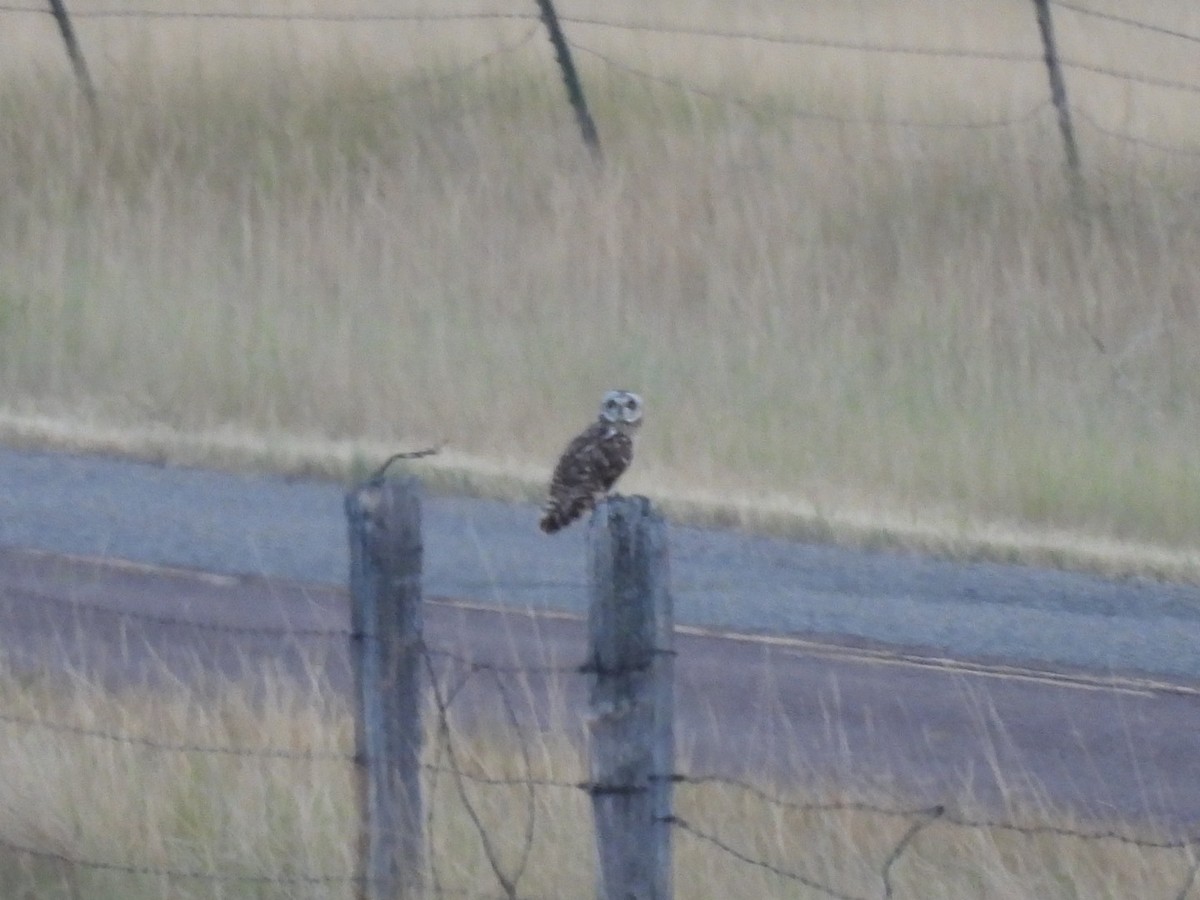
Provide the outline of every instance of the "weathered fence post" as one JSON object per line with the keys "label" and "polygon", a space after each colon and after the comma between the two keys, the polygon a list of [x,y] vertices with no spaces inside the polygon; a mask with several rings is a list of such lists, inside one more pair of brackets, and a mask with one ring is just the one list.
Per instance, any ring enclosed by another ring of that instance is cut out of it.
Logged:
{"label": "weathered fence post", "polygon": [[422,617],[421,576],[422,560],[419,485],[414,477],[393,481],[372,480],[347,493],[345,504],[349,527],[352,648],[356,687],[356,754],[362,822],[360,837],[360,897],[364,900],[417,896],[421,890],[424,862],[422,801],[420,788]]}
{"label": "weathered fence post", "polygon": [[1044,57],[1047,68],[1052,102],[1057,111],[1058,123],[1064,146],[1067,171],[1073,199],[1078,206],[1084,200],[1084,188],[1077,144],[1075,137],[1062,69],[1057,51],[1049,0],[1034,0],[1038,25],[1043,45]]}
{"label": "weathered fence post", "polygon": [[64,0],[49,0],[50,9],[56,21],[77,79],[91,110],[96,112],[96,98],[94,85],[92,81],[65,5]]}
{"label": "weathered fence post", "polygon": [[601,153],[597,129],[588,109],[582,87],[570,50],[563,33],[552,0],[537,0],[541,20],[545,26],[562,74],[567,93],[585,144],[597,160],[601,158]]}
{"label": "weathered fence post", "polygon": [[668,900],[671,896],[671,805],[674,764],[673,711],[673,614],[669,586],[666,525],[645,497],[614,497],[600,504],[591,520],[589,535],[589,654],[586,669],[593,675],[588,724],[590,735],[590,780],[597,846],[597,900]]}

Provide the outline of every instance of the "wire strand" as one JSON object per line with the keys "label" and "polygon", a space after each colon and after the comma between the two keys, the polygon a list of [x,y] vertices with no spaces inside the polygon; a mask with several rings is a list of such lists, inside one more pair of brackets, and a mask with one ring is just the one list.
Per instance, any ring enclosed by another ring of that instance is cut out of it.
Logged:
{"label": "wire strand", "polygon": [[249,758],[280,759],[299,761],[331,760],[336,761],[355,761],[355,754],[332,751],[304,751],[266,746],[255,748],[218,745],[192,744],[164,741],[143,736],[50,721],[34,716],[23,716],[10,713],[0,713],[0,721],[9,724],[43,729],[50,732],[129,745],[162,752],[199,753]]}
{"label": "wire strand", "polygon": [[1056,7],[1089,17],[1118,23],[1144,30],[1183,39],[1188,41],[1200,43],[1200,36],[1178,31],[1150,23],[1114,14],[1083,7],[1063,0],[1050,0],[1051,4]]}
{"label": "wire strand", "polygon": [[[328,13],[314,12],[306,13],[239,11],[233,10],[215,11],[133,9],[72,10],[71,19],[216,20],[277,22],[361,23],[395,22],[446,22],[515,20],[536,21],[537,17],[531,13],[521,13],[490,11],[474,11],[458,13]],[[50,15],[49,7],[20,6],[4,4],[0,6],[0,12],[40,14]]]}
{"label": "wire strand", "polygon": [[863,52],[947,58],[961,58],[1029,63],[1042,63],[1042,55],[1010,51],[979,50],[944,47],[930,47],[812,37],[799,35],[784,35],[746,30],[726,30],[695,26],[625,22],[602,18],[578,16],[560,16],[560,20],[569,24],[603,27],[637,32],[681,36],[696,36]]}
{"label": "wire strand", "polygon": [[597,59],[612,69],[646,80],[652,81],[697,95],[713,101],[742,108],[751,111],[781,113],[797,119],[848,125],[855,124],[923,129],[978,129],[1010,126],[1031,120],[1049,106],[1049,101],[1042,101],[1028,111],[1014,116],[982,121],[930,121],[904,118],[849,116],[785,107],[779,107],[708,89],[682,79],[655,74],[620,61],[607,54],[573,41],[569,43],[573,49]]}
{"label": "wire strand", "polygon": [[38,849],[0,837],[0,846],[9,851],[89,869],[127,874],[228,883],[272,884],[289,885],[324,885],[361,882],[363,878],[353,875],[302,874],[298,875],[268,875],[209,872],[191,869],[181,869],[97,860],[72,856],[62,852]]}

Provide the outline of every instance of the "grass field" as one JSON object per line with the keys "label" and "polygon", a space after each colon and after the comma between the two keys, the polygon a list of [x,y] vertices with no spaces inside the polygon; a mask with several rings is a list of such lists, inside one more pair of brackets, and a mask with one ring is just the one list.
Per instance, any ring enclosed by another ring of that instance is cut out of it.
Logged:
{"label": "grass field", "polygon": [[[741,40],[658,35],[569,23],[601,135],[606,162],[597,170],[581,147],[543,36],[532,21],[356,24],[79,18],[80,36],[101,95],[96,121],[80,101],[48,17],[5,15],[0,92],[0,422],[7,437],[212,460],[345,471],[346,457],[447,440],[445,483],[531,497],[563,444],[612,385],[641,390],[649,408],[637,461],[624,486],[660,498],[678,515],[808,535],[1198,579],[1200,386],[1200,208],[1195,201],[1200,157],[1159,152],[1111,138],[1079,118],[1088,212],[1071,207],[1043,69],[1036,63],[854,52]],[[564,2],[563,14],[1036,55],[1040,49],[1029,3],[1006,0],[964,6],[931,0],[880,9],[862,4],[680,4],[659,8]],[[1196,95],[1068,69],[1075,106],[1102,127],[1146,139],[1200,149]],[[1193,78],[1195,56],[1187,42],[1057,11],[1064,55],[1163,78]],[[1165,5],[1155,22],[1200,31],[1196,9]],[[864,118],[966,124],[1014,120],[998,127],[930,128],[867,124]],[[717,102],[669,83],[674,78],[746,103]],[[205,1],[160,0],[152,10],[215,9]],[[606,65],[596,52],[665,82]]]}
{"label": "grass field", "polygon": [[[85,677],[50,679],[0,673],[0,892],[22,900],[140,900],[144,898],[352,898],[355,866],[357,817],[352,765],[345,759],[291,759],[254,756],[255,749],[338,756],[354,752],[351,713],[316,669],[303,687],[286,677],[265,677],[255,682],[173,681],[149,689],[104,689]],[[1188,876],[1190,860],[1182,850],[1150,849],[1112,841],[941,822],[923,827],[889,870],[895,896],[938,900],[1175,897]],[[864,811],[807,811],[781,806],[734,787],[708,784],[677,788],[676,814],[744,854],[852,896],[881,897],[881,872],[914,819]],[[516,877],[519,897],[590,899],[594,874],[590,802],[576,789],[498,786],[464,782],[464,788],[507,878]],[[430,852],[437,884],[449,897],[486,898],[504,896],[452,775],[428,777]],[[586,762],[562,732],[524,736],[524,752],[512,733],[465,732],[454,727],[455,758],[463,770],[500,778],[536,777],[571,782],[585,778]],[[815,898],[827,895],[736,859],[687,832],[675,832],[677,897]],[[763,781],[765,794],[786,804],[865,800],[893,810],[906,804],[877,787],[861,796],[842,786],[803,788]],[[1015,824],[1098,830],[1064,816],[1012,809],[999,818]],[[996,818],[974,811],[967,789],[947,784],[946,800],[954,817]],[[443,767],[448,759],[431,734],[426,759]],[[161,746],[242,749],[243,754],[165,749]],[[1117,826],[1122,833],[1156,839],[1144,826]],[[93,732],[128,736],[133,741],[112,741]],[[329,877],[328,883],[305,884],[307,876]],[[526,850],[526,820],[532,815],[531,842]]]}

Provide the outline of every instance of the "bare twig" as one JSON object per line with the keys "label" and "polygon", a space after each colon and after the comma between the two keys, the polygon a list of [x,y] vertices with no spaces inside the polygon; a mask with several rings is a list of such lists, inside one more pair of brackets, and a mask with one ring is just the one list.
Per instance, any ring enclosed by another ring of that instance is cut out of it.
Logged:
{"label": "bare twig", "polygon": [[434,447],[426,448],[421,450],[400,452],[392,455],[367,479],[367,483],[373,484],[383,481],[387,470],[393,463],[399,460],[408,460],[424,458],[437,454],[445,445],[444,441]]}
{"label": "bare twig", "polygon": [[449,726],[448,713],[448,705],[437,683],[436,674],[429,653],[423,653],[438,714],[438,731],[443,743],[460,799],[479,836],[484,853],[508,900],[517,900],[515,881],[506,875],[487,831],[467,792],[465,780],[461,773]]}
{"label": "bare twig", "polygon": [[941,817],[945,811],[941,806],[933,808],[927,816],[915,822],[909,827],[893,849],[883,866],[881,872],[884,888],[884,896],[889,900],[893,897],[893,885],[891,879],[892,868],[920,831]]}

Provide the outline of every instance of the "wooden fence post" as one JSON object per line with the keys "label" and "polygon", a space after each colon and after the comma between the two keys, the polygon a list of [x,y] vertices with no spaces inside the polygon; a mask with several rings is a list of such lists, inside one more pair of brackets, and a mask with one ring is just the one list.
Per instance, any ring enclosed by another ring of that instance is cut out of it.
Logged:
{"label": "wooden fence post", "polygon": [[555,9],[552,0],[537,0],[541,20],[545,26],[562,74],[567,93],[585,144],[596,160],[601,158],[600,144],[597,130],[587,106],[581,83]]}
{"label": "wooden fence post", "polygon": [[422,610],[421,583],[422,554],[419,485],[414,477],[393,481],[372,480],[347,493],[345,504],[349,527],[352,646],[356,691],[356,755],[361,816],[359,897],[363,900],[419,896],[424,875],[424,850],[420,760],[423,736],[421,718]]}
{"label": "wooden fence post", "polygon": [[92,81],[65,5],[65,0],[49,0],[49,5],[63,39],[69,58],[78,81],[92,112],[96,113],[96,97],[94,85]]}
{"label": "wooden fence post", "polygon": [[615,497],[601,503],[592,517],[589,534],[589,579],[590,589],[588,670],[593,676],[589,714],[591,790],[597,847],[597,900],[669,900],[672,894],[671,826],[672,776],[674,769],[673,705],[673,614],[669,586],[666,525],[645,497]]}
{"label": "wooden fence post", "polygon": [[1073,200],[1080,207],[1084,199],[1084,187],[1079,156],[1061,64],[1058,56],[1049,0],[1034,0],[1038,25],[1043,45],[1044,57],[1047,68],[1052,102],[1056,109],[1059,127],[1063,142],[1068,176]]}

